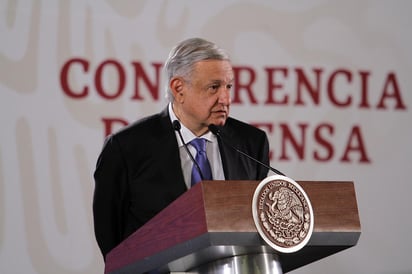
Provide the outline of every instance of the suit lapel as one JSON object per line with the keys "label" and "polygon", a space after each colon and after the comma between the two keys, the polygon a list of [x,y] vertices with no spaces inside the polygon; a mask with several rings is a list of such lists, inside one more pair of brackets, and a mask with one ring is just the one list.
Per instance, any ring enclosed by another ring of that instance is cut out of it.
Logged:
{"label": "suit lapel", "polygon": [[[218,137],[219,148],[222,160],[223,169],[226,180],[231,180],[240,178],[239,166],[240,167],[236,159],[240,159],[238,153],[219,138]],[[229,120],[226,126],[220,128],[223,134],[223,138],[225,138],[226,142],[230,142],[233,146],[237,147],[237,139],[231,126]]]}
{"label": "suit lapel", "polygon": [[167,171],[170,176],[168,181],[176,186],[176,191],[179,193],[186,190],[186,186],[181,166],[181,160],[180,160],[178,144],[176,138],[175,132],[171,123],[167,108],[160,113],[160,122],[161,136],[159,144],[159,149],[158,153],[161,153],[167,160],[167,166],[163,168]]}

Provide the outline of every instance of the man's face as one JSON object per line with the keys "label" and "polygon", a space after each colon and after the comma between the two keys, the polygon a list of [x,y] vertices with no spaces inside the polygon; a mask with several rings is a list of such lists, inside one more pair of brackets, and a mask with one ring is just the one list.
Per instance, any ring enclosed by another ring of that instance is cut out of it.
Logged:
{"label": "man's face", "polygon": [[230,92],[233,82],[233,72],[232,67],[229,61],[213,60],[199,61],[195,64],[194,69],[189,79],[180,78],[180,81],[175,93],[174,109],[180,121],[194,133],[198,136],[204,134],[208,129],[208,124],[224,125],[226,120],[229,115],[229,108],[231,101],[230,96]]}

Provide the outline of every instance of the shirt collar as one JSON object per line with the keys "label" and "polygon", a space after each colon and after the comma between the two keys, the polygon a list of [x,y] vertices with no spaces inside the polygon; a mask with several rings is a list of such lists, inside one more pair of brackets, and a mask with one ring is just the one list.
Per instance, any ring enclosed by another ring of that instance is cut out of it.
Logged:
{"label": "shirt collar", "polygon": [[[198,137],[192,133],[187,127],[185,127],[183,123],[181,123],[175,114],[173,110],[172,103],[169,103],[168,107],[169,115],[172,124],[174,120],[178,120],[180,122],[181,126],[181,133],[183,138],[186,143],[188,143],[194,139]],[[201,136],[199,137],[205,139],[210,142],[214,142],[216,141],[216,137],[209,131],[208,132]],[[183,144],[181,141],[179,136],[177,136],[179,147],[183,146]],[[178,135],[178,132],[175,133]]]}

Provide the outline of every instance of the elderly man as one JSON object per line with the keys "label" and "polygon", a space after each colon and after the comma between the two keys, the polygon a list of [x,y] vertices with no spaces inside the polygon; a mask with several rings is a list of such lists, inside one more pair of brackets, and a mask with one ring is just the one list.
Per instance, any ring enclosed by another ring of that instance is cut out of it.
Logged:
{"label": "elderly man", "polygon": [[[267,176],[268,169],[238,154],[235,147],[267,165],[269,161],[269,147],[266,133],[241,121],[229,117],[229,110],[231,101],[230,94],[234,79],[231,62],[227,54],[215,44],[200,38],[193,38],[181,42],[173,48],[165,65],[167,77],[167,97],[170,102],[162,112],[139,120],[107,138],[102,151],[98,159],[94,175],[95,181],[95,188],[93,205],[95,232],[96,238],[104,258],[107,253],[196,183],[202,180],[261,180]],[[215,125],[219,132],[219,136],[224,137],[226,141],[220,139],[209,130],[209,125]]]}

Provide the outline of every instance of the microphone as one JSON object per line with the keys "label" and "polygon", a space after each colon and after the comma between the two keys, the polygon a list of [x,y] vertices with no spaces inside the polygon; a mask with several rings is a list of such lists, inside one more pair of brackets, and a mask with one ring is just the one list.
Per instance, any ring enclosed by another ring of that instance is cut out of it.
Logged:
{"label": "microphone", "polygon": [[220,129],[215,125],[214,124],[210,124],[208,127],[211,132],[215,135],[227,145],[231,148],[233,149],[244,156],[255,162],[279,175],[285,176],[286,177],[283,173],[276,169],[270,166],[269,166],[262,162],[256,159],[244,152],[233,146],[228,142],[225,141],[221,135]]}
{"label": "microphone", "polygon": [[196,167],[199,173],[202,180],[204,179],[204,177],[199,165],[198,164],[191,153],[190,152],[188,148],[186,143],[185,143],[181,133],[181,125],[179,121],[178,120],[174,120],[172,124],[175,131],[177,131],[181,141],[182,141],[184,147],[191,160]]}

